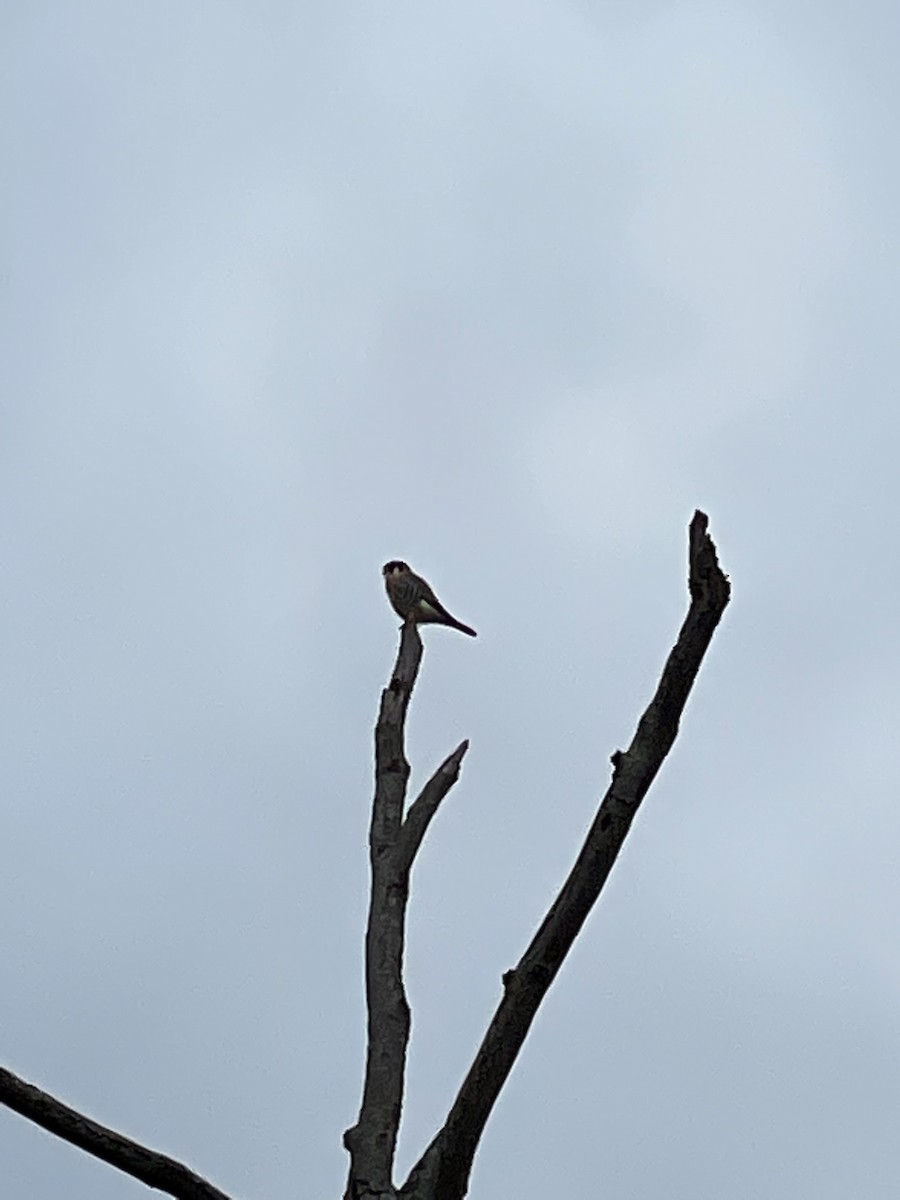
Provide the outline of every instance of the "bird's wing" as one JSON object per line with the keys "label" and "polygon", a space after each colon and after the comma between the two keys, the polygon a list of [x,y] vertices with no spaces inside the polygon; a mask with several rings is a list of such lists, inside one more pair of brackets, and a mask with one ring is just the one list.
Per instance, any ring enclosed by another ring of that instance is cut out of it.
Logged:
{"label": "bird's wing", "polygon": [[472,636],[476,636],[475,631],[461,622],[450,613],[437,598],[434,592],[427,582],[419,576],[413,576],[416,586],[417,598],[414,602],[421,614],[420,618],[433,623],[442,623],[458,629]]}
{"label": "bird's wing", "polygon": [[423,578],[419,577],[419,592],[418,601],[419,605],[431,610],[436,615],[441,617],[453,619],[448,611],[437,598],[433,590]]}

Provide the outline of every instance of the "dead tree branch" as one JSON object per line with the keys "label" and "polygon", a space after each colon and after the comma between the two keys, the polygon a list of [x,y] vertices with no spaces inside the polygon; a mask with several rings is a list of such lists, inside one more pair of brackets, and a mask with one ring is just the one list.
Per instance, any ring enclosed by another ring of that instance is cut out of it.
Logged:
{"label": "dead tree branch", "polygon": [[416,625],[408,622],[402,628],[400,648],[390,683],[383,692],[375,734],[375,790],[370,831],[371,894],[366,939],[366,989],[368,1045],[363,1095],[357,1124],[345,1132],[344,1143],[351,1157],[345,1200],[395,1196],[392,1173],[402,1106],[410,1017],[403,979],[405,924],[410,870],[424,834],[442,799],[456,780],[468,743],[464,741],[437,769],[403,819],[410,767],[405,755],[405,718],[424,649]]}
{"label": "dead tree branch", "polygon": [[410,869],[431,821],[441,802],[458,778],[461,764],[470,743],[465,739],[443,762],[424,786],[419,795],[410,807],[402,828],[399,848],[403,863]]}
{"label": "dead tree branch", "polygon": [[[410,768],[405,755],[405,719],[424,650],[416,626],[405,623],[391,681],[382,694],[375,734],[375,790],[369,839],[372,882],[365,951],[368,1046],[363,1094],[358,1122],[343,1135],[351,1160],[345,1200],[462,1200],[466,1193],[473,1159],[489,1115],[524,1042],[536,1012],[601,891],[641,803],[677,736],[681,716],[707,648],[730,599],[730,584],[719,567],[706,516],[698,511],[691,522],[689,548],[689,610],[653,697],[627,750],[613,754],[613,776],[575,865],[517,966],[503,976],[504,994],[444,1124],[397,1193],[392,1176],[402,1103],[410,1020],[403,979],[405,921],[411,868],[433,816],[456,780],[469,744],[465,740],[442,762],[404,814]],[[176,1161],[151,1150],[93,1121],[0,1067],[0,1102],[52,1133],[176,1200],[230,1200],[225,1194]]]}
{"label": "dead tree branch", "polygon": [[181,1200],[229,1200],[228,1196],[175,1160],[151,1150],[88,1118],[5,1069],[0,1068],[0,1101],[21,1115],[61,1138],[153,1188]]}
{"label": "dead tree branch", "polygon": [[441,1130],[413,1169],[400,1194],[410,1200],[460,1200],[466,1194],[472,1162],[490,1112],[508,1076],[539,1007],[609,875],[640,804],[674,742],[687,698],[714,632],[729,601],[730,586],[717,561],[715,547],[707,532],[708,518],[698,510],[691,521],[689,536],[689,611],[664,668],[657,690],[641,719],[629,749],[613,754],[613,777],[573,869],[517,966],[503,976],[504,994],[479,1049]]}

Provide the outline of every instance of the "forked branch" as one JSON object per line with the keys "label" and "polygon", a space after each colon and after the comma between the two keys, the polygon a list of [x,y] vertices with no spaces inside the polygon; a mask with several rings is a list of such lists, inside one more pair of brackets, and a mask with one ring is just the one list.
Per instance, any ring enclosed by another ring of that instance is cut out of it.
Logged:
{"label": "forked branch", "polygon": [[[491,1111],[525,1039],[536,1012],[607,879],[640,804],[675,740],[684,706],[711,639],[731,596],[729,582],[719,567],[705,514],[696,512],[690,526],[689,567],[690,608],[655,693],[627,750],[613,754],[613,776],[575,865],[519,963],[503,977],[504,994],[444,1124],[397,1193],[391,1175],[402,1104],[410,1018],[403,982],[405,922],[410,870],[430,822],[457,777],[469,743],[463,741],[437,769],[404,815],[410,768],[405,756],[405,718],[422,656],[422,644],[414,624],[405,624],[391,681],[382,696],[375,737],[376,779],[370,833],[372,887],[366,939],[367,1063],[359,1120],[344,1136],[351,1160],[345,1200],[460,1200],[465,1195],[474,1155]],[[0,1102],[52,1133],[177,1200],[230,1200],[225,1194],[176,1161],[146,1148],[85,1116],[0,1067]]]}
{"label": "forked branch", "polygon": [[469,743],[463,742],[437,769],[403,818],[410,768],[405,755],[405,717],[423,653],[421,640],[414,622],[403,625],[397,661],[388,687],[383,691],[375,736],[375,790],[370,831],[371,895],[366,937],[367,1060],[360,1113],[356,1125],[346,1131],[343,1139],[351,1160],[345,1200],[395,1196],[392,1172],[403,1097],[410,1017],[403,979],[406,908],[411,867],[426,830],[443,798],[454,784]]}

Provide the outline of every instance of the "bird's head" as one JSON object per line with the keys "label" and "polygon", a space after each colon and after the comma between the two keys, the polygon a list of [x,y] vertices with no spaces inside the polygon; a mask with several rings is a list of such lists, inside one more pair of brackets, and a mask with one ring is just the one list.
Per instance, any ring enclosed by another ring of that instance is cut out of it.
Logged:
{"label": "bird's head", "polygon": [[382,569],[383,577],[388,578],[397,574],[409,572],[410,568],[406,563],[400,560],[392,560],[384,565]]}

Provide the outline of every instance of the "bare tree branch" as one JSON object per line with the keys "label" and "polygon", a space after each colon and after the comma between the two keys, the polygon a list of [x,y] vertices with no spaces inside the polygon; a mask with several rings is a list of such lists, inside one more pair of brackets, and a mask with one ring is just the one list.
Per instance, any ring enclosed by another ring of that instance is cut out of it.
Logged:
{"label": "bare tree branch", "polygon": [[363,1095],[357,1124],[345,1132],[344,1143],[352,1158],[345,1198],[393,1197],[392,1169],[402,1105],[410,1016],[403,980],[405,921],[410,871],[415,852],[438,805],[456,779],[467,742],[454,751],[425,786],[403,822],[403,813],[410,770],[404,747],[406,713],[422,657],[422,644],[415,623],[408,622],[402,628],[399,652],[389,686],[383,691],[375,736],[376,781],[370,835],[371,892],[366,941],[366,995],[368,1018],[368,1048]]}
{"label": "bare tree branch", "polygon": [[383,690],[375,735],[375,786],[370,833],[371,892],[366,941],[367,1058],[362,1101],[357,1124],[345,1132],[344,1143],[352,1158],[346,1196],[391,1194],[392,1168],[401,1111],[406,1051],[409,1037],[410,1015],[402,976],[408,879],[399,870],[395,850],[400,833],[410,768],[404,752],[405,717],[424,649],[415,623],[407,621],[402,628],[400,646],[390,684]]}
{"label": "bare tree branch", "polygon": [[691,605],[675,645],[665,665],[657,690],[641,719],[628,751],[613,754],[614,775],[573,869],[518,965],[503,976],[504,994],[445,1123],[411,1173],[400,1195],[418,1200],[458,1200],[466,1194],[472,1162],[490,1112],[522,1046],[536,1012],[607,879],[640,804],[674,742],[687,698],[711,639],[730,597],[730,586],[717,561],[715,547],[707,532],[708,518],[698,510],[691,521],[689,537],[689,586]]}
{"label": "bare tree branch", "polygon": [[43,1128],[155,1189],[181,1200],[229,1200],[228,1196],[175,1160],[146,1148],[116,1132],[93,1121],[5,1069],[0,1068],[0,1102]]}
{"label": "bare tree branch", "polygon": [[427,782],[411,806],[403,823],[399,847],[401,859],[407,870],[410,869],[431,821],[443,799],[458,779],[461,764],[469,746],[468,740],[464,740],[442,763]]}

